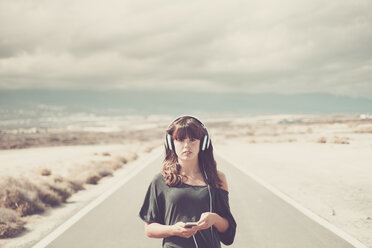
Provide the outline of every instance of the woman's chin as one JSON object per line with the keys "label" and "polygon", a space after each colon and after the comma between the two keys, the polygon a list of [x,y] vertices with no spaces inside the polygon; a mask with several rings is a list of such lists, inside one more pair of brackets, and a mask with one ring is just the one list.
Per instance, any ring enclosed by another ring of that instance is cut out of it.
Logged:
{"label": "woman's chin", "polygon": [[189,155],[182,155],[178,158],[185,161],[189,161],[195,159],[195,156]]}

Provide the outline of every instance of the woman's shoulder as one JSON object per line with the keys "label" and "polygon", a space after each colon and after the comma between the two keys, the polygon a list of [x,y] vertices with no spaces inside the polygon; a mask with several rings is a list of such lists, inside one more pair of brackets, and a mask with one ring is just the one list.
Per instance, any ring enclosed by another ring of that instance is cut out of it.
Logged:
{"label": "woman's shoulder", "polygon": [[160,173],[156,173],[153,178],[152,181],[152,183],[159,184],[165,181],[164,180],[164,179],[161,173],[159,172]]}
{"label": "woman's shoulder", "polygon": [[151,182],[151,183],[153,186],[160,190],[163,190],[167,188],[168,187],[164,178],[161,172],[154,174],[152,181]]}
{"label": "woman's shoulder", "polygon": [[222,171],[217,170],[217,174],[218,176],[221,181],[221,186],[219,188],[224,190],[227,191],[228,191],[228,185],[227,181],[226,176]]}
{"label": "woman's shoulder", "polygon": [[159,172],[155,174],[153,178],[153,180],[159,180],[163,178],[162,174],[160,173],[162,172]]}

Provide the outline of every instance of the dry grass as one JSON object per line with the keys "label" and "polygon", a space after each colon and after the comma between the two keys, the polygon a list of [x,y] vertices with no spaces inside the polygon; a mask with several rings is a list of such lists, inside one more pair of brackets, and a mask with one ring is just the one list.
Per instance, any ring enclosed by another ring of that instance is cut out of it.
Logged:
{"label": "dry grass", "polygon": [[[60,202],[55,205],[57,205],[62,202],[66,202],[66,201],[72,194],[76,192],[72,185],[64,178],[60,176],[56,176],[52,178],[41,183],[41,185],[45,186],[45,191],[43,191],[49,195],[47,196],[57,195],[60,200]],[[53,202],[45,202],[48,204],[52,206],[53,206]]]}
{"label": "dry grass", "polygon": [[123,164],[120,160],[114,160],[110,161],[105,161],[101,162],[104,163],[109,168],[114,171],[119,169],[123,167],[124,166],[124,162]]}
{"label": "dry grass", "polygon": [[28,178],[21,178],[17,179],[9,177],[2,179],[0,183],[0,206],[6,208],[12,209],[20,214],[20,216],[25,216],[43,212],[49,206],[56,206],[64,202],[74,193],[83,189],[82,183],[74,181],[58,176],[43,178],[35,175],[31,182]]}
{"label": "dry grass", "polygon": [[336,137],[338,136],[334,137],[334,141],[332,141],[336,144],[350,144],[349,140],[351,140],[347,137]]}
{"label": "dry grass", "polygon": [[25,223],[15,211],[6,208],[0,207],[0,238],[8,238],[13,237],[17,235],[24,230],[24,227]]}
{"label": "dry grass", "polygon": [[135,160],[138,158],[138,154],[135,152],[129,152],[127,153],[126,153],[123,155],[126,159],[128,162]]}
{"label": "dry grass", "polygon": [[324,137],[320,137],[317,141],[317,143],[326,143],[327,141],[328,140]]}
{"label": "dry grass", "polygon": [[101,178],[101,177],[97,171],[91,169],[87,166],[80,166],[69,170],[70,178],[79,179],[85,184],[97,184]]}
{"label": "dry grass", "polygon": [[372,127],[364,127],[366,128],[362,128],[353,132],[358,133],[364,134],[367,133],[372,133]]}
{"label": "dry grass", "polygon": [[70,178],[79,178],[83,182],[87,184],[97,184],[101,179],[101,178],[109,176],[113,176],[114,167],[115,168],[119,168],[123,167],[119,165],[120,162],[115,163],[110,161],[102,161],[100,162],[92,161],[88,164],[79,166],[74,168],[69,171],[70,175]]}
{"label": "dry grass", "polygon": [[124,164],[128,163],[128,159],[126,157],[122,156],[118,156],[114,159]]}
{"label": "dry grass", "polygon": [[101,162],[93,161],[87,165],[75,167],[72,174],[71,179],[69,179],[56,175],[52,175],[52,170],[45,168],[42,169],[30,179],[26,178],[17,178],[17,179],[9,177],[0,179],[0,207],[11,209],[19,213],[20,216],[30,215],[43,212],[48,207],[56,206],[66,201],[71,195],[80,190],[84,189],[83,186],[84,183],[91,184],[97,184],[101,178],[105,177],[112,176],[114,171],[120,168],[129,161],[137,158],[137,154],[133,153],[126,157],[117,157],[113,160]]}
{"label": "dry grass", "polygon": [[50,169],[46,168],[42,168],[39,170],[39,174],[43,176],[50,176],[52,173]]}
{"label": "dry grass", "polygon": [[40,200],[45,204],[52,207],[60,205],[63,201],[62,197],[56,192],[51,189],[48,185],[44,184],[40,185],[39,185],[36,190]]}
{"label": "dry grass", "polygon": [[136,153],[134,153],[131,159],[131,161],[139,159],[138,158],[138,154]]}
{"label": "dry grass", "polygon": [[39,200],[45,205],[43,206],[55,206],[59,205],[62,201],[62,198],[58,193],[51,190],[46,181],[38,177],[34,177],[32,182],[27,179],[23,178],[19,180],[18,180],[23,186],[23,187],[27,188],[31,191],[36,192],[37,195]]}
{"label": "dry grass", "polygon": [[0,136],[0,149],[20,149],[34,147],[66,146],[67,145],[81,145],[104,144],[116,144],[131,140],[135,141],[144,140],[162,140],[163,134],[163,130],[159,128],[160,129],[152,129],[135,131],[131,130],[122,130],[119,132],[112,132],[108,133],[79,131],[73,132],[53,132],[49,130],[32,133],[26,133],[21,131],[17,133],[2,132]]}
{"label": "dry grass", "polygon": [[55,175],[48,178],[34,178],[33,188],[37,193],[40,199],[45,205],[50,206],[56,206],[62,203],[62,202],[66,202],[69,197],[76,192],[84,189],[82,182],[76,181],[62,177],[62,176]]}
{"label": "dry grass", "polygon": [[102,177],[113,176],[113,170],[110,168],[104,163],[99,163],[94,165],[95,169],[96,172]]}
{"label": "dry grass", "polygon": [[61,198],[62,196],[62,200],[65,201],[73,194],[79,191],[84,189],[82,181],[70,179],[60,176],[57,175],[44,182],[44,185],[48,186],[52,191],[57,193]]}
{"label": "dry grass", "polygon": [[[16,178],[8,177],[0,178],[0,238],[4,238],[13,237],[20,233],[24,228],[25,223],[20,217],[41,213],[50,207],[57,206],[64,202],[77,191],[84,189],[83,184],[96,184],[104,177],[112,176],[115,170],[121,168],[127,163],[138,158],[137,153],[128,153],[124,155],[115,157],[106,161],[92,161],[87,164],[73,167],[69,170],[70,174],[67,178],[54,174],[50,168],[42,168],[25,177]],[[101,156],[111,156],[111,153],[102,153]]]}
{"label": "dry grass", "polygon": [[108,166],[111,170],[115,171],[121,168],[130,161],[137,159],[138,155],[133,153],[126,157],[124,156],[117,156],[112,160],[103,161],[102,163]]}
{"label": "dry grass", "polygon": [[88,172],[86,177],[85,182],[87,184],[92,184],[94,185],[98,183],[101,178],[97,173],[92,172]]}
{"label": "dry grass", "polygon": [[18,212],[22,216],[31,215],[37,213],[43,212],[45,210],[45,206],[39,198],[37,193],[29,183],[23,183],[19,180],[13,179],[15,178],[8,177],[0,183],[0,206],[3,207],[12,209]]}
{"label": "dry grass", "polygon": [[149,153],[156,147],[150,146],[149,146],[145,148],[145,152],[148,153]]}

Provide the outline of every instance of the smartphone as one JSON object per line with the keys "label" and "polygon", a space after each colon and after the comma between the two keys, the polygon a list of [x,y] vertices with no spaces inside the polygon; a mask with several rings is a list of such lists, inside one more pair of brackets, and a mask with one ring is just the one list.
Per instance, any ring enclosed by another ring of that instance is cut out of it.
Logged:
{"label": "smartphone", "polygon": [[192,228],[192,227],[197,225],[197,222],[186,222],[185,224],[185,228]]}

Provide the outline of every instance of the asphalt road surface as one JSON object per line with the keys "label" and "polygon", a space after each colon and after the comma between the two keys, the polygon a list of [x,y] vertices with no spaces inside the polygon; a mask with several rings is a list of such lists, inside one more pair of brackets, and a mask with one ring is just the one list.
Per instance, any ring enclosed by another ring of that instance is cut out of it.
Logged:
{"label": "asphalt road surface", "polygon": [[[353,246],[312,220],[254,181],[238,169],[216,155],[219,169],[225,173],[228,180],[230,195],[230,206],[237,223],[237,232],[234,244],[228,247],[243,248],[248,247],[260,248],[349,248]],[[53,248],[138,248],[161,247],[162,239],[148,239],[144,234],[144,223],[138,216],[148,185],[155,174],[160,171],[162,159],[158,158],[109,197],[83,217],[47,246]]]}

